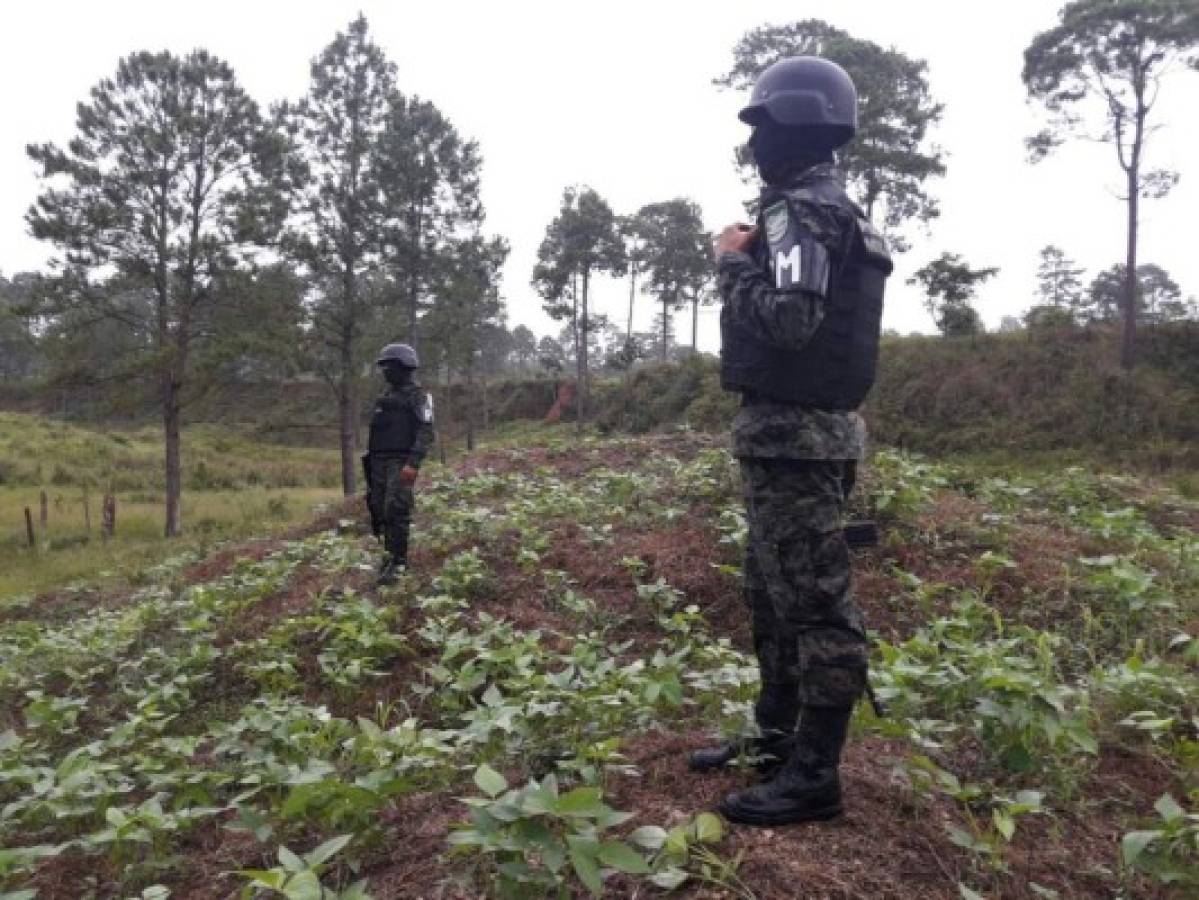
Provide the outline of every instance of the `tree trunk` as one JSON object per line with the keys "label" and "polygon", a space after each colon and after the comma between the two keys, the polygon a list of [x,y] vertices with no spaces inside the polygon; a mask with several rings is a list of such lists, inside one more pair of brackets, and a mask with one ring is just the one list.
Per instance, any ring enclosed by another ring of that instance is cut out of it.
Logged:
{"label": "tree trunk", "polygon": [[467,367],[466,375],[467,389],[465,393],[467,413],[466,420],[466,452],[473,452],[475,448],[475,409],[473,384],[474,386],[474,366],[473,361]]}
{"label": "tree trunk", "polygon": [[578,352],[578,388],[576,402],[577,415],[576,420],[577,431],[581,434],[589,406],[590,395],[589,388],[589,335],[590,327],[588,303],[589,281],[589,271],[585,269],[581,274],[581,287],[580,332]]}
{"label": "tree trunk", "polygon": [[666,363],[668,359],[669,314],[669,305],[667,301],[663,301],[662,326],[662,337],[660,354],[662,363]]}
{"label": "tree trunk", "polygon": [[[1124,323],[1122,331],[1120,361],[1123,368],[1130,371],[1135,364],[1135,351],[1138,281],[1136,268],[1137,257],[1140,173],[1145,124],[1149,109],[1145,102],[1146,80],[1149,64],[1143,61],[1143,55],[1140,51],[1134,68],[1132,81],[1136,104],[1132,141],[1126,167],[1128,191],[1128,209]],[[1144,51],[1143,44],[1138,50]]]}
{"label": "tree trunk", "polygon": [[358,415],[354,365],[355,326],[357,309],[357,264],[361,256],[359,209],[360,172],[365,152],[361,142],[362,124],[361,97],[356,92],[350,99],[348,114],[350,121],[350,144],[348,150],[348,185],[341,190],[347,191],[342,223],[346,237],[338,255],[342,266],[343,308],[340,338],[340,366],[338,392],[339,420],[339,436],[343,490],[345,497],[355,494],[358,465],[357,452]]}
{"label": "tree trunk", "polygon": [[169,538],[178,536],[182,533],[181,520],[181,471],[180,448],[181,414],[179,395],[179,386],[169,373],[165,378],[163,387],[162,408],[164,435],[165,461],[165,518],[164,535]]}
{"label": "tree trunk", "polygon": [[626,337],[626,343],[631,345],[633,326],[634,306],[636,287],[636,277],[637,271],[635,265],[630,264],[630,283],[629,304]]}
{"label": "tree trunk", "polygon": [[354,375],[350,361],[350,347],[342,346],[342,370],[338,385],[339,440],[340,446],[343,492],[345,496],[351,496],[355,491],[356,486],[357,426],[357,407]]}
{"label": "tree trunk", "polygon": [[1124,293],[1124,318],[1122,331],[1120,359],[1121,365],[1125,370],[1131,370],[1135,363],[1135,346],[1138,282],[1136,269],[1137,263],[1137,248],[1139,193],[1139,146],[1134,145],[1132,156],[1133,161],[1128,173],[1128,192],[1126,262]]}
{"label": "tree trunk", "polygon": [[343,321],[340,339],[340,368],[337,389],[339,424],[339,437],[343,493],[347,497],[355,493],[358,462],[357,458],[357,438],[358,416],[355,375],[353,363],[353,343],[352,298],[355,287],[352,269],[347,269],[343,277],[344,291],[343,301],[347,303],[346,317]]}
{"label": "tree trunk", "polygon": [[488,396],[488,381],[486,371],[481,373],[480,385],[481,387],[481,405],[482,427],[485,432],[490,428],[490,422]]}
{"label": "tree trunk", "polygon": [[[592,328],[589,310],[589,270],[585,269],[582,274],[582,332],[581,341],[582,375],[580,412],[590,407],[590,402],[589,334]],[[580,419],[584,418],[581,413]]]}
{"label": "tree trunk", "polygon": [[413,226],[412,230],[413,234],[412,240],[408,286],[408,341],[413,347],[417,347],[418,337],[417,333],[418,325],[419,299],[418,260],[421,256],[420,239],[423,217],[418,209],[410,219]]}
{"label": "tree trunk", "polygon": [[867,186],[863,203],[865,215],[868,221],[873,222],[873,218],[874,208],[880,192],[880,190],[874,178],[870,177],[867,181]]}

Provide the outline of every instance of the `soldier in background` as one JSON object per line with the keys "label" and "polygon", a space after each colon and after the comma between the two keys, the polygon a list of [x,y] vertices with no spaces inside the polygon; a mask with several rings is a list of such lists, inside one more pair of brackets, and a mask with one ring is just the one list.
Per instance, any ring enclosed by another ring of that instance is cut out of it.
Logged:
{"label": "soldier in background", "polygon": [[866,438],[857,410],[874,381],[885,279],[892,267],[883,239],[846,195],[832,152],[852,138],[857,125],[857,98],[851,79],[839,66],[814,56],[784,59],[763,71],[740,118],[753,127],[749,147],[764,183],[756,226],[732,224],[715,241],[722,309],[722,386],[743,396],[733,427],[734,452],[740,462],[749,528],[744,577],[762,683],[755,709],[758,737],[695,752],[689,763],[697,772],[725,766],[746,752],[771,779],[727,797],[718,808],[731,821],[764,827],[833,817],[841,814],[840,760],[854,705],[867,688],[868,645],[862,618],[851,592],[850,557],[842,527],[847,495]]}
{"label": "soldier in background", "polygon": [[392,343],[383,348],[376,361],[389,387],[376,401],[370,424],[368,452],[362,457],[367,485],[367,502],[374,534],[382,537],[385,550],[378,581],[381,585],[394,583],[400,570],[408,565],[409,532],[414,502],[414,486],[420,466],[434,441],[432,398],[414,380],[419,361],[413,348],[406,344]]}

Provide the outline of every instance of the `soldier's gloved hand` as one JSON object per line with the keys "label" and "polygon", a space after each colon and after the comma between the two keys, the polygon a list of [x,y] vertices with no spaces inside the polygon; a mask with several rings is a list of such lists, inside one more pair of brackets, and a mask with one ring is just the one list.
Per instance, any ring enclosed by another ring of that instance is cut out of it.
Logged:
{"label": "soldier's gloved hand", "polygon": [[418,469],[410,465],[406,465],[402,469],[399,476],[401,481],[405,484],[411,485],[416,481],[418,474]]}

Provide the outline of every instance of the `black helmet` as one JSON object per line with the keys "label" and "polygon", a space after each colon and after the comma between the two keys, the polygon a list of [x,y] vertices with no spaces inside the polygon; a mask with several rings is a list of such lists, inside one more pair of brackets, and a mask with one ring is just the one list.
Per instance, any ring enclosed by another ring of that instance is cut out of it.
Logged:
{"label": "black helmet", "polygon": [[783,126],[810,128],[825,133],[830,147],[837,147],[849,141],[857,130],[857,96],[852,80],[843,68],[829,60],[813,56],[800,56],[782,59],[763,71],[754,84],[750,102],[738,115],[747,124],[755,126],[772,123]]}
{"label": "black helmet", "polygon": [[385,346],[380,352],[376,362],[380,365],[390,362],[409,368],[419,368],[419,360],[415,350],[409,345],[401,343],[392,343]]}

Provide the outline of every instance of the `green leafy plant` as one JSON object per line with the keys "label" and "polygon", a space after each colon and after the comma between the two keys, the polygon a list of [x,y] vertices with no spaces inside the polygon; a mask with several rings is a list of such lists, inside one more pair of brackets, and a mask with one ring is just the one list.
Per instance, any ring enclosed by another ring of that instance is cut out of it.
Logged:
{"label": "green leafy plant", "polygon": [[507,779],[485,764],[476,769],[474,782],[487,797],[462,799],[471,810],[471,825],[458,827],[450,836],[450,844],[482,856],[501,896],[510,898],[539,896],[548,891],[568,898],[572,875],[595,897],[603,892],[603,881],[615,871],[639,876],[651,872],[647,860],[626,842],[604,836],[604,832],[628,820],[631,814],[617,811],[603,803],[598,787],[579,787],[562,794],[553,774],[518,789],[509,789]]}
{"label": "green leafy plant", "polygon": [[736,875],[741,863],[741,853],[731,860],[722,859],[712,848],[724,839],[726,831],[723,821],[712,813],[701,813],[690,821],[667,830],[657,826],[644,826],[635,830],[630,836],[630,841],[652,852],[650,880],[657,886],[667,889],[677,888],[692,879],[721,888],[744,900],[754,900],[754,892]]}
{"label": "green leafy plant", "polygon": [[1129,832],[1121,839],[1121,856],[1125,865],[1149,873],[1164,883],[1192,886],[1199,885],[1199,813],[1188,812],[1168,793],[1158,799],[1154,807],[1160,819],[1158,828]]}
{"label": "green leafy plant", "polygon": [[353,839],[353,835],[344,835],[328,840],[302,856],[296,854],[283,845],[278,848],[277,855],[280,865],[270,869],[246,869],[239,873],[249,882],[242,892],[242,897],[248,900],[261,888],[269,889],[291,900],[369,900],[365,881],[359,881],[342,890],[336,890],[323,885],[319,879],[329,860],[346,847]]}

